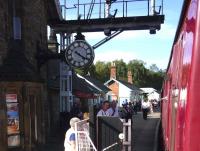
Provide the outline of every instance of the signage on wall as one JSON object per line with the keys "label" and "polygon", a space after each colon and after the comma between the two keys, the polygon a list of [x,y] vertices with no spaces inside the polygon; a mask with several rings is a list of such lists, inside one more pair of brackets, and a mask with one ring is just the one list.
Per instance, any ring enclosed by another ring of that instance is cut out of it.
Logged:
{"label": "signage on wall", "polygon": [[17,94],[6,94],[6,102],[17,102]]}
{"label": "signage on wall", "polygon": [[20,135],[12,135],[8,136],[8,147],[15,147],[20,146]]}
{"label": "signage on wall", "polygon": [[18,107],[18,103],[7,103],[7,115],[8,125],[7,129],[8,135],[13,134],[19,134],[19,114]]}
{"label": "signage on wall", "polygon": [[7,114],[7,126],[8,142],[8,146],[11,147],[19,146],[20,144],[20,138],[19,121],[19,110],[17,98],[17,94],[6,94],[6,98]]}

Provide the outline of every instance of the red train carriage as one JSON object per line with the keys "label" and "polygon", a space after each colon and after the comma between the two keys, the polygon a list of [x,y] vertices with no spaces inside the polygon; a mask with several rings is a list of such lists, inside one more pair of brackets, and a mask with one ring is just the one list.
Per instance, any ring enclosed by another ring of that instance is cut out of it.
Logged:
{"label": "red train carriage", "polygon": [[165,149],[171,151],[200,151],[200,90],[200,0],[185,0],[184,2],[181,16],[174,41],[165,80],[163,85],[162,112],[162,121],[163,137],[164,141]]}

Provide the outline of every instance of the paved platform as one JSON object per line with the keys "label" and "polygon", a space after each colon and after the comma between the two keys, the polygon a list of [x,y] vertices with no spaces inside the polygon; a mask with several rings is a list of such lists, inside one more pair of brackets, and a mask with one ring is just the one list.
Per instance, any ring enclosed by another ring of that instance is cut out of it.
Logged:
{"label": "paved platform", "polygon": [[147,120],[144,120],[142,117],[142,112],[138,112],[138,114],[133,116],[133,130],[132,134],[133,136],[133,144],[132,151],[157,151],[157,146],[158,146],[157,142],[158,137],[157,139],[159,125],[160,119],[160,113],[158,112],[150,114],[148,116]]}
{"label": "paved platform", "polygon": [[52,137],[54,136],[51,137],[48,139],[46,144],[38,146],[34,151],[64,151],[64,144],[63,146],[64,142],[61,140],[57,138],[59,137]]}

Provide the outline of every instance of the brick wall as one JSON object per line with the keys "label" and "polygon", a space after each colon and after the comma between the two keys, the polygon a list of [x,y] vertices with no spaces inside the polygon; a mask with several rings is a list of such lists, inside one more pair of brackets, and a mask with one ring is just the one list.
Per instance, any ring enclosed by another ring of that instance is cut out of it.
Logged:
{"label": "brick wall", "polygon": [[119,84],[116,82],[112,83],[110,86],[109,84],[109,89],[111,89],[113,94],[115,94],[117,97],[118,99],[119,95]]}
{"label": "brick wall", "polygon": [[[29,61],[36,69],[37,63],[35,57],[37,49],[37,45],[39,45],[40,49],[47,49],[47,19],[46,0],[16,0],[17,8],[16,7],[17,14],[21,19],[21,35],[23,43],[24,43],[26,59],[27,57]],[[13,20],[12,16],[13,14],[12,5],[12,0],[8,0],[5,2],[1,0],[0,3],[0,65],[2,65],[3,61],[4,57],[5,58],[8,51],[8,46],[9,40],[13,38],[13,25],[12,20]]]}
{"label": "brick wall", "polygon": [[[22,36],[24,43],[25,51],[25,53],[26,59],[27,57],[29,61],[38,71],[37,66],[37,61],[35,57],[37,51],[46,50],[47,50],[47,15],[46,4],[44,4],[49,2],[45,0],[23,0],[23,8],[22,25],[23,31]],[[49,106],[50,106],[48,98],[47,73],[47,61],[40,69],[40,76],[46,81],[43,85],[43,90],[41,99],[41,106],[42,104],[44,110],[41,113],[43,117],[43,121],[45,125],[45,131],[42,137],[45,137],[46,134],[47,136],[50,130],[49,119]]]}
{"label": "brick wall", "polygon": [[130,72],[129,70],[127,74],[128,78],[128,83],[134,84],[133,83],[133,79],[131,70]]}
{"label": "brick wall", "polygon": [[47,24],[45,2],[44,0],[24,0],[23,11],[23,16],[22,20],[23,28],[23,34],[22,36],[24,41],[25,47],[25,53],[27,57],[32,64],[36,65],[36,61],[35,56],[37,49],[37,44],[41,50],[47,49]]}
{"label": "brick wall", "polygon": [[[34,70],[30,65],[31,70],[37,71],[37,61],[35,57],[38,46],[41,50],[43,49],[47,49],[47,13],[46,6],[47,0],[15,0],[17,6],[16,7],[17,17],[20,17],[21,21],[21,40],[23,44],[21,51],[24,51],[26,58],[30,64],[34,66]],[[10,44],[13,46],[10,42],[13,38],[13,22],[12,24],[13,16],[13,12],[12,4],[13,0],[5,0],[7,1],[0,0],[0,65],[2,67],[4,58],[6,58],[10,47],[8,44]],[[40,120],[38,120],[38,125],[42,125],[42,129],[38,135],[38,142],[44,142],[45,140],[46,134],[49,129],[48,119],[49,120],[48,114],[49,102],[48,104],[47,81],[42,84],[42,93],[36,96],[39,100],[37,106],[37,113],[41,115],[39,115]],[[47,63],[41,68],[40,73],[35,73],[41,75],[44,80],[47,76],[47,68],[46,70]],[[1,137],[0,136],[0,148],[4,151],[1,144],[4,144],[6,151],[7,145],[1,141]],[[27,88],[33,87],[35,83],[29,82]],[[21,95],[27,92],[25,91],[27,90],[19,88]],[[25,148],[31,147],[25,140]],[[38,112],[38,108],[41,108],[41,112]],[[27,101],[27,97],[23,101]],[[29,121],[21,121],[25,123]],[[4,131],[5,135],[8,131]],[[28,135],[27,131],[24,135]],[[19,105],[24,105],[23,103]],[[7,120],[4,118],[5,122]],[[26,109],[26,106],[23,107]],[[23,85],[26,86],[26,84]],[[28,131],[29,130],[27,126]]]}

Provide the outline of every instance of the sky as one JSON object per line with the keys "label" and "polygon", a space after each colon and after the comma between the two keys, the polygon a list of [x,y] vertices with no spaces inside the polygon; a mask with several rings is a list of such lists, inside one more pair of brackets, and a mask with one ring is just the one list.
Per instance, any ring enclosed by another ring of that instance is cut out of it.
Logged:
{"label": "sky", "polygon": [[[105,43],[96,49],[95,50],[95,58],[94,63],[97,61],[112,61],[118,59],[123,59],[127,64],[131,60],[136,59],[141,60],[145,62],[147,68],[152,64],[156,64],[158,68],[162,69],[166,69],[167,67],[174,38],[179,19],[182,6],[184,0],[163,0],[164,5],[163,12],[165,16],[164,24],[161,25],[161,30],[157,31],[155,35],[149,34],[149,30],[129,31],[125,31],[120,34],[109,41]],[[84,33],[86,40],[92,46],[104,38],[105,36],[103,32],[98,32],[96,33]],[[138,9],[133,8],[136,10]]]}

